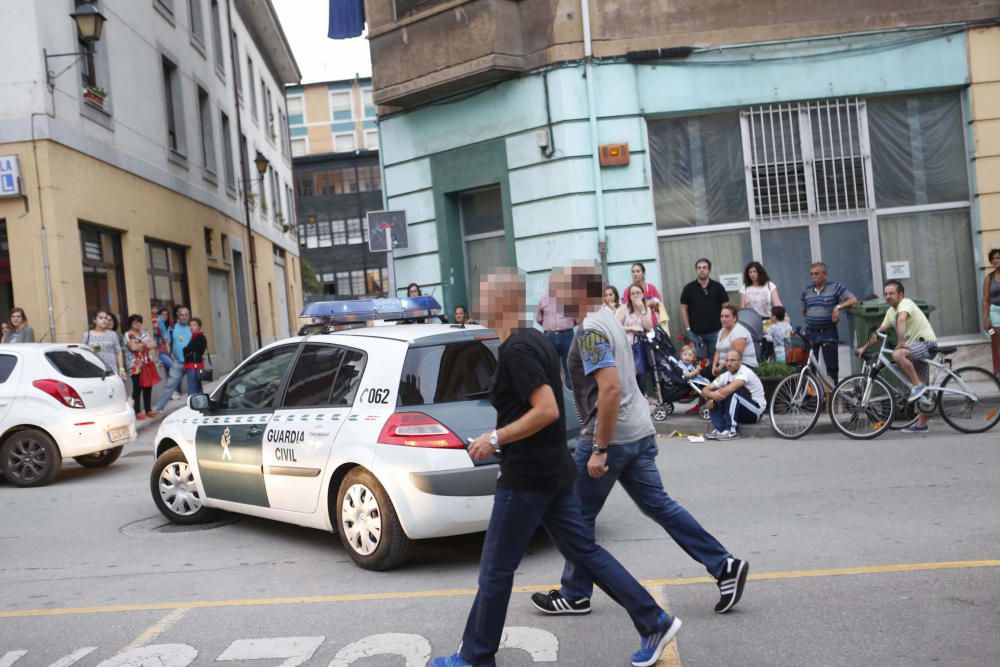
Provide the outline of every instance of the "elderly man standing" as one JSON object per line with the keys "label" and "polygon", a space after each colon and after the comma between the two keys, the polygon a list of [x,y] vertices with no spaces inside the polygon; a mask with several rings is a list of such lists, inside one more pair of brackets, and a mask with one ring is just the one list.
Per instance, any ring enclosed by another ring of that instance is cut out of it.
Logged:
{"label": "elderly man standing", "polygon": [[702,389],[701,396],[707,399],[714,430],[706,435],[706,439],[719,440],[730,440],[739,438],[738,425],[742,423],[757,423],[766,408],[766,399],[763,386],[757,375],[747,366],[742,363],[742,354],[734,348],[727,352],[725,360],[725,370],[711,383]]}
{"label": "elderly man standing", "polygon": [[567,365],[567,360],[570,344],[573,338],[573,329],[575,322],[572,318],[566,317],[561,306],[556,297],[552,293],[551,285],[559,279],[560,269],[556,269],[551,272],[549,280],[550,288],[549,295],[542,296],[535,311],[535,320],[542,328],[546,337],[557,351],[566,380],[567,386],[571,386]]}
{"label": "elderly man standing", "polygon": [[[720,598],[715,607],[717,614],[729,611],[741,598],[749,568],[748,563],[736,558],[683,507],[667,494],[655,461],[658,451],[654,426],[645,400],[636,382],[631,351],[624,331],[610,311],[601,307],[602,282],[600,273],[594,264],[581,263],[566,270],[555,289],[570,315],[583,320],[571,347],[569,362],[575,400],[582,423],[580,441],[574,454],[579,475],[575,485],[587,526],[592,537],[596,519],[617,480],[642,512],[657,522],[686,553],[705,567],[718,583]],[[593,579],[587,571],[571,561],[566,561],[560,589],[532,595],[531,602],[538,610],[551,615],[590,613]]]}
{"label": "elderly man standing", "polygon": [[[565,414],[557,353],[540,332],[521,321],[525,303],[524,275],[501,269],[481,282],[482,319],[495,330],[501,342],[497,368],[490,399],[497,412],[497,428],[471,441],[468,452],[474,461],[502,455],[494,502],[480,561],[479,588],[466,624],[459,652],[432,660],[431,667],[493,666],[502,635],[516,570],[537,528],[542,525],[564,557],[585,570],[609,596],[625,608],[643,639],[639,650],[632,655],[631,665],[641,667],[655,664],[682,624],[680,620],[667,614],[625,568],[594,541],[593,532],[585,524],[573,485],[576,471],[566,445]],[[595,465],[590,474],[599,474],[603,466]]]}
{"label": "elderly man standing", "polygon": [[[805,321],[807,336],[819,343],[838,340],[837,325],[842,310],[849,308],[857,303],[857,299],[842,283],[828,280],[826,264],[817,261],[810,266],[810,276],[812,285],[805,288],[801,294],[802,311]],[[820,345],[827,373],[836,386],[839,378],[839,363],[838,350],[835,345]]]}

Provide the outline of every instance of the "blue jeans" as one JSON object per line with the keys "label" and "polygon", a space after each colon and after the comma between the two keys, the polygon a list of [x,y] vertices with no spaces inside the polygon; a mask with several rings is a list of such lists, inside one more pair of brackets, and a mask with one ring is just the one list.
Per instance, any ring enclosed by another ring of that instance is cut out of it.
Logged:
{"label": "blue jeans", "polygon": [[838,340],[838,332],[836,323],[830,325],[814,327],[808,326],[805,332],[808,337],[816,341],[814,347],[820,347],[827,373],[833,381],[834,385],[838,384],[839,376],[839,351],[837,345],[819,345],[819,343]]}
{"label": "blue jeans", "polygon": [[[690,332],[689,340],[695,344],[696,354],[699,358],[707,359],[711,364],[714,358],[719,331],[705,333],[698,333]],[[691,340],[695,338],[698,340]]]}
{"label": "blue jeans", "polygon": [[199,369],[185,369],[185,373],[187,377],[187,386],[189,395],[200,393],[203,392]]}
{"label": "blue jeans", "polygon": [[[593,540],[595,520],[617,480],[643,513],[657,522],[690,557],[702,564],[714,578],[720,574],[730,553],[718,540],[705,530],[689,512],[666,493],[655,461],[658,451],[654,434],[631,443],[611,445],[608,450],[607,460],[608,472],[598,478],[590,477],[585,467],[591,455],[591,444],[580,443],[575,450],[575,460],[580,473],[575,485],[589,537]],[[561,579],[561,592],[572,600],[592,596],[593,582],[588,573],[568,560]]]}
{"label": "blue jeans", "polygon": [[626,609],[637,630],[644,635],[655,630],[661,609],[649,594],[622,565],[594,541],[592,526],[586,524],[574,491],[572,486],[560,491],[517,491],[499,488],[495,491],[493,508],[481,557],[479,588],[465,627],[460,653],[465,660],[473,664],[494,664],[494,657],[499,647],[512,589],[514,574],[539,525],[543,526],[563,556],[588,573],[609,596]]}
{"label": "blue jeans", "polygon": [[158,358],[158,359],[164,366],[168,372],[177,362],[169,353],[165,352],[160,352]]}
{"label": "blue jeans", "polygon": [[555,348],[560,358],[566,385],[569,388],[571,388],[571,381],[568,369],[568,355],[573,339],[573,329],[568,329],[563,331],[553,332],[545,332],[545,336],[552,344]]}
{"label": "blue jeans", "polygon": [[713,426],[718,432],[735,431],[738,424],[747,423],[752,424],[758,422],[764,409],[759,407],[752,399],[750,391],[745,387],[741,387],[735,392],[722,401],[716,401],[710,413]]}
{"label": "blue jeans", "polygon": [[[175,361],[170,368],[163,388],[154,409],[158,412],[161,412],[175,391],[178,391],[186,373],[182,363]],[[189,376],[189,380],[188,389],[191,394],[191,385]]]}

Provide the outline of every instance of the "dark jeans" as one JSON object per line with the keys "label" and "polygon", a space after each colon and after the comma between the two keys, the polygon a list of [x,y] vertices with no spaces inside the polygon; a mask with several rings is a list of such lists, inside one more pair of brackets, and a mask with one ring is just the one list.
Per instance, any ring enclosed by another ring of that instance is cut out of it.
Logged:
{"label": "dark jeans", "polygon": [[750,391],[745,386],[740,388],[735,392],[722,401],[716,401],[711,411],[711,420],[714,427],[718,432],[723,432],[735,430],[737,424],[750,424],[757,423],[764,409],[759,407],[752,399]]}
{"label": "dark jeans", "polygon": [[[140,374],[131,375],[132,387],[132,398],[134,405],[134,409],[137,415],[143,412],[149,412],[151,409],[151,399],[152,387],[141,387]],[[145,406],[145,410],[140,410],[140,397]]]}
{"label": "dark jeans", "polygon": [[189,395],[200,393],[203,392],[199,369],[185,369],[185,373],[187,377],[187,386]]}
{"label": "dark jeans", "polygon": [[[827,373],[836,385],[839,378],[839,353],[838,346],[834,344],[832,345],[817,345],[820,349],[826,368]],[[827,341],[838,341],[838,335],[837,326],[833,324],[828,326],[814,327],[806,327],[806,334],[809,338],[815,340],[818,344]]]}
{"label": "dark jeans", "polygon": [[516,491],[500,488],[495,491],[493,508],[481,557],[479,588],[465,627],[460,653],[465,660],[473,664],[492,664],[500,643],[512,589],[514,574],[538,526],[542,525],[562,555],[569,561],[586,570],[602,590],[626,609],[639,633],[645,635],[655,630],[661,609],[649,594],[622,565],[594,541],[592,523],[589,527],[584,519],[574,490],[571,486],[561,491]]}
{"label": "dark jeans", "polygon": [[571,381],[567,366],[568,355],[573,338],[573,329],[567,329],[556,332],[545,332],[545,336],[552,344],[555,348],[560,358],[566,385],[567,387],[571,388]]}
{"label": "dark jeans", "polygon": [[[696,355],[700,358],[708,359],[710,365],[714,358],[719,331],[715,331],[706,333],[700,333],[690,332],[689,340],[694,343],[696,350]],[[699,340],[692,340],[695,338]]]}
{"label": "dark jeans", "polygon": [[[581,443],[576,447],[575,460],[580,473],[575,486],[589,535],[593,539],[595,520],[617,480],[642,512],[660,525],[676,543],[693,559],[702,564],[714,578],[720,574],[730,553],[718,540],[705,530],[689,512],[666,493],[655,461],[658,451],[654,434],[635,442],[610,445],[607,457],[608,472],[599,478],[590,477],[585,468],[591,455],[590,445]],[[564,569],[561,582],[562,594],[573,600],[591,596],[593,588],[593,582],[587,571],[568,561]]]}

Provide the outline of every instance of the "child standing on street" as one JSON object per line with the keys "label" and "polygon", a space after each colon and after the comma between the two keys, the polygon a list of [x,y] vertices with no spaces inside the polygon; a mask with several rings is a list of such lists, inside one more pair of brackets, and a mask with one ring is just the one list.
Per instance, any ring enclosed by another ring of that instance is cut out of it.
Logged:
{"label": "child standing on street", "polygon": [[792,335],[793,331],[791,324],[787,319],[787,314],[785,308],[781,306],[773,306],[771,313],[771,323],[766,332],[771,336],[774,347],[775,359],[780,362],[786,362],[786,343]]}
{"label": "child standing on street", "polygon": [[204,367],[203,359],[207,349],[207,340],[202,331],[202,320],[197,317],[192,317],[190,323],[192,335],[190,341],[184,349],[184,367],[188,377],[189,394],[202,393],[201,372]]}

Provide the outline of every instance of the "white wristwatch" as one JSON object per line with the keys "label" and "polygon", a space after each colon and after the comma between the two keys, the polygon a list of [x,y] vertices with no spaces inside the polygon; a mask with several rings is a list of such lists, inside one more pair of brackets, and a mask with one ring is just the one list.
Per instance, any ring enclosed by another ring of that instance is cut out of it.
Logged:
{"label": "white wristwatch", "polygon": [[495,449],[496,453],[500,453],[500,447],[498,433],[494,428],[490,435],[489,442],[491,446]]}

